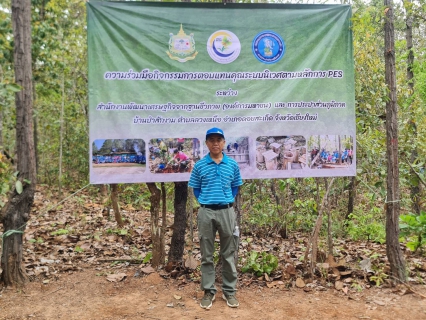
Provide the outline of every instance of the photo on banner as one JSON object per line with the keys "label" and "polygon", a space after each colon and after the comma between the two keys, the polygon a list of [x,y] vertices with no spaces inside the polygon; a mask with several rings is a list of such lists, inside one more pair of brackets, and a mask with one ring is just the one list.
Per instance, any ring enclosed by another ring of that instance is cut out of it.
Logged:
{"label": "photo on banner", "polygon": [[[246,171],[251,170],[250,161],[250,150],[249,137],[227,137],[226,135],[225,139],[226,141],[224,149],[222,150],[224,154],[236,161],[240,169],[241,174],[245,173]],[[209,151],[204,140],[203,147],[203,156],[205,156]]]}
{"label": "photo on banner", "polygon": [[354,166],[354,154],[353,150],[354,146],[353,137],[349,135],[317,135],[309,137],[308,144],[309,157],[308,159],[309,167],[313,169],[332,170],[344,169],[347,170]]}
{"label": "photo on banner", "polygon": [[194,165],[200,158],[200,141],[196,138],[156,138],[150,140],[148,147],[149,153],[149,160],[148,160],[150,172],[154,174],[169,173],[189,173],[193,170]]}
{"label": "photo on banner", "polygon": [[308,169],[306,159],[306,140],[304,136],[293,135],[295,136],[280,136],[258,137],[256,140],[256,152],[257,170],[293,170]]}
{"label": "photo on banner", "polygon": [[91,163],[92,171],[97,175],[109,175],[113,176],[128,175],[139,175],[144,173],[146,165],[145,146],[145,141],[142,139],[98,139],[92,142],[92,159]]}

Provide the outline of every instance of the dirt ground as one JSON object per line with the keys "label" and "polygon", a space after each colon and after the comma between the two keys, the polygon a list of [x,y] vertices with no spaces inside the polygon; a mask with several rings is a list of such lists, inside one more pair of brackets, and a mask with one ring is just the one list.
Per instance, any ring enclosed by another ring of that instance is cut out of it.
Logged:
{"label": "dirt ground", "polygon": [[[254,283],[239,290],[237,295],[240,302],[240,308],[229,308],[221,298],[220,290],[210,311],[199,308],[199,302],[203,294],[199,289],[199,284],[177,279],[164,279],[157,272],[146,275],[139,275],[137,267],[119,270],[127,275],[122,281],[110,282],[94,268],[90,267],[69,273],[62,273],[48,281],[35,279],[22,289],[2,289],[0,299],[0,319],[254,319],[258,320],[275,319],[403,319],[411,320],[426,319],[426,299],[415,293],[401,295],[397,289],[383,289],[371,288],[358,293],[344,293],[331,288],[324,291],[309,290],[296,288],[268,288],[259,283]],[[415,292],[426,295],[426,287],[418,285],[413,288]]]}
{"label": "dirt ground", "polygon": [[[266,237],[243,234],[239,250],[241,258],[246,258],[249,252],[273,252],[279,259],[279,269],[269,277],[258,277],[248,273],[239,273],[237,296],[241,307],[234,309],[228,307],[221,297],[220,283],[217,298],[210,311],[198,307],[203,294],[199,288],[200,273],[193,268],[168,271],[162,269],[156,273],[146,258],[151,251],[150,212],[137,210],[127,203],[121,207],[123,216],[128,223],[120,229],[111,214],[98,198],[89,193],[67,198],[65,203],[52,203],[47,195],[50,188],[38,186],[33,211],[24,234],[23,264],[31,281],[21,289],[3,288],[0,284],[0,319],[200,319],[254,319],[258,320],[281,319],[382,319],[415,320],[426,319],[426,262],[422,256],[415,256],[406,252],[409,274],[408,287],[386,288],[386,282],[379,289],[368,276],[382,275],[385,270],[385,246],[378,244],[336,240],[335,246],[338,269],[319,263],[327,274],[300,285],[304,272],[300,264],[300,257],[304,255],[303,236],[294,234],[284,240],[278,235]],[[198,262],[200,256],[197,232],[193,230],[194,245],[186,241],[185,262],[190,261],[189,249]],[[361,262],[370,261],[373,268],[379,261],[378,269],[383,273],[363,272],[360,266]],[[172,231],[173,215],[169,213],[167,217],[166,248],[170,245]],[[188,229],[187,240],[191,240],[191,233]]]}

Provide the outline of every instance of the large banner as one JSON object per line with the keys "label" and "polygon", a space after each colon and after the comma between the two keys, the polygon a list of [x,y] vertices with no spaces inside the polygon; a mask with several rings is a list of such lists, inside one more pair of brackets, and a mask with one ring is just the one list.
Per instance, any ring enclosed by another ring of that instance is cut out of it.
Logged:
{"label": "large banner", "polygon": [[351,26],[351,7],[347,5],[287,5],[121,2],[93,2],[87,2],[88,25],[90,152],[90,183],[126,183],[188,180],[194,164],[208,152],[205,142],[205,133],[209,128],[218,127],[224,130],[226,141],[224,152],[239,163],[243,179],[264,178],[346,176],[355,175],[355,120],[354,71]]}

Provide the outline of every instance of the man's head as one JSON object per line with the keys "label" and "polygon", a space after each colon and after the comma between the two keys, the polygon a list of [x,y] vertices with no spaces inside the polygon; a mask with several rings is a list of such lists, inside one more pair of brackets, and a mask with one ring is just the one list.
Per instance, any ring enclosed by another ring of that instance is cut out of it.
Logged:
{"label": "man's head", "polygon": [[175,153],[173,154],[177,154],[178,152],[178,150],[176,148],[173,152]]}
{"label": "man's head", "polygon": [[206,140],[208,140],[209,136],[215,135],[219,135],[220,136],[224,139],[225,139],[224,133],[222,129],[215,127],[212,128],[208,130],[207,129],[206,136]]}
{"label": "man's head", "polygon": [[212,156],[219,156],[222,152],[223,149],[225,145],[225,139],[224,134],[222,129],[214,127],[214,128],[209,129],[206,133],[206,144]]}

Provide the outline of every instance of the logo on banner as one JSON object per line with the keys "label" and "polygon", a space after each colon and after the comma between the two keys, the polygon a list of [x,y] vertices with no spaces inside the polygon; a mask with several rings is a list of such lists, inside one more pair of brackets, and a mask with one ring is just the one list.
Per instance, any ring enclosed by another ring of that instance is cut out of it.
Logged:
{"label": "logo on banner", "polygon": [[232,62],[237,59],[240,53],[241,49],[241,45],[239,40],[237,36],[233,33],[227,30],[218,30],[212,34],[209,38],[207,42],[207,49],[208,53],[213,60],[218,63],[223,64],[227,64]]}
{"label": "logo on banner", "polygon": [[260,62],[268,64],[272,64],[278,62],[282,58],[284,54],[286,49],[285,44],[282,38],[276,33],[272,31],[264,31],[255,36],[252,45],[252,50],[254,55]]}
{"label": "logo on banner", "polygon": [[177,35],[173,35],[173,33],[170,33],[169,46],[169,51],[166,51],[170,59],[179,61],[180,62],[185,62],[189,60],[193,60],[198,53],[195,49],[195,45],[194,34],[186,35],[181,24],[180,30]]}

